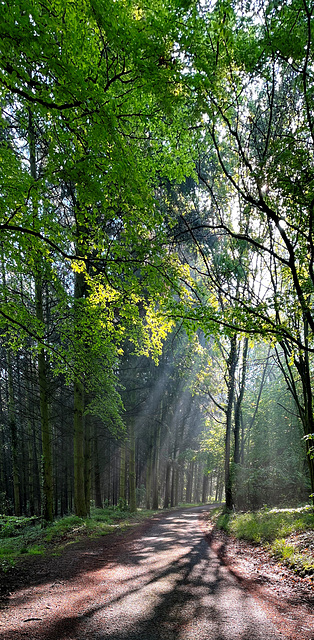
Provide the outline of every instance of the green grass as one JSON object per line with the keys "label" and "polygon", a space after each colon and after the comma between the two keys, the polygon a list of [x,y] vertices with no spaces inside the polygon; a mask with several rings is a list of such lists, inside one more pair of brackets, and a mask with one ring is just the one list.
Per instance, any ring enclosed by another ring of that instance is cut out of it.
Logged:
{"label": "green grass", "polygon": [[60,555],[65,546],[78,541],[85,537],[93,538],[115,532],[122,532],[141,523],[145,518],[155,515],[156,511],[139,509],[136,514],[132,514],[127,510],[111,507],[107,507],[103,509],[92,509],[90,518],[80,518],[73,515],[60,518],[52,523],[42,523],[39,519],[22,517],[0,516],[0,568],[4,571],[15,565],[20,557],[49,554],[54,555]]}
{"label": "green grass", "polygon": [[229,514],[223,513],[218,517],[217,526],[222,529],[238,538],[258,543],[263,542],[270,542],[279,537],[281,538],[286,537],[293,533],[309,530],[314,528],[314,512],[312,507],[309,505],[295,509],[270,509],[265,508],[256,512],[252,512]]}
{"label": "green grass", "polygon": [[[219,511],[213,516],[217,527],[238,538],[257,544],[261,544],[278,560],[286,564],[302,575],[309,575],[314,574],[314,511],[312,506],[308,505],[295,509],[270,509],[264,508],[256,512],[236,513],[224,513]],[[302,534],[309,531],[310,542],[306,547],[302,542]]]}
{"label": "green grass", "polygon": [[314,552],[312,548],[310,552],[307,550],[299,550],[297,544],[289,544],[288,540],[281,538],[283,539],[276,539],[270,546],[270,551],[271,555],[291,568],[299,574],[303,576],[310,575],[314,575]]}
{"label": "green grass", "polygon": [[[42,523],[40,518],[34,518],[6,516],[0,516],[0,569],[5,571],[10,567],[15,565],[20,557],[48,554],[53,555],[61,555],[66,545],[77,542],[85,537],[94,538],[115,532],[122,533],[130,528],[138,525],[144,520],[161,511],[138,509],[135,514],[131,514],[127,508],[111,507],[106,507],[102,509],[91,508],[90,518],[82,518],[72,515],[57,519],[52,523]],[[192,505],[181,505],[175,509],[183,507],[196,506]]]}

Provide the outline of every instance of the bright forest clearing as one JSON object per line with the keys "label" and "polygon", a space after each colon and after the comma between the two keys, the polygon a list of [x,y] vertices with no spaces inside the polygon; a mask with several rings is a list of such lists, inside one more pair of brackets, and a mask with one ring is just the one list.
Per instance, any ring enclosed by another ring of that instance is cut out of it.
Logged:
{"label": "bright forest clearing", "polygon": [[[314,328],[314,185],[313,162],[314,140],[312,8],[304,1],[253,3],[244,11],[243,2],[156,1],[152,9],[142,2],[84,1],[42,3],[35,0],[12,0],[0,4],[1,175],[0,314],[1,351],[0,402],[0,512],[7,517],[42,518],[47,524],[65,516],[87,519],[91,510],[128,505],[129,513],[187,503],[226,502],[226,509],[257,510],[263,507],[299,507],[314,496],[313,332]],[[26,536],[38,535],[35,524]]]}

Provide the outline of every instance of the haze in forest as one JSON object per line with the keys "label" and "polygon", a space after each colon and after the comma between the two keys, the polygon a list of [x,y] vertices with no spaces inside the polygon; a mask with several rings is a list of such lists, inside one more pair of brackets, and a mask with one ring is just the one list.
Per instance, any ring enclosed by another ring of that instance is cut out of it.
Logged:
{"label": "haze in forest", "polygon": [[130,509],[175,507],[179,504],[224,502],[227,510],[255,510],[266,506],[297,506],[314,500],[313,338],[314,239],[313,234],[314,187],[313,164],[314,135],[312,9],[304,0],[255,2],[157,0],[150,6],[142,2],[105,0],[42,3],[37,0],[9,0],[0,4],[1,175],[0,314],[1,348],[0,405],[0,510],[4,515],[37,516],[46,521],[71,513],[85,518],[92,508],[112,505]]}

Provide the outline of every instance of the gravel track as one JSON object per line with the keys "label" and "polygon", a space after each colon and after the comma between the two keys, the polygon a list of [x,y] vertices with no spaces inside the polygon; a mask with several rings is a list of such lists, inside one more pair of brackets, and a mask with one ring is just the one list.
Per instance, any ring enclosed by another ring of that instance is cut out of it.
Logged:
{"label": "gravel track", "polygon": [[[259,601],[244,589],[209,547],[202,531],[200,517],[206,508],[201,507],[170,513],[153,520],[130,540],[125,539],[125,547],[122,538],[108,557],[108,550],[101,543],[86,545],[73,556],[73,576],[69,577],[68,560],[64,578],[52,582],[43,578],[34,582],[33,586],[12,592],[6,609],[0,613],[0,640],[141,640],[277,640],[285,637],[276,629]],[[63,558],[59,558],[60,572],[61,577]]]}

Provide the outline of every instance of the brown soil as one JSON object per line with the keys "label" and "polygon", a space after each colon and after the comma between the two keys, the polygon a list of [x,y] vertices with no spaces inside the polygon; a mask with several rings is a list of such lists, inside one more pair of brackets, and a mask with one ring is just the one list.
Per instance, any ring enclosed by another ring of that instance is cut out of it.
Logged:
{"label": "brown soil", "polygon": [[[262,548],[234,539],[215,529],[210,530],[206,518],[201,521],[201,527],[210,546],[245,589],[258,599],[285,638],[292,640],[314,640],[314,581],[310,578],[301,578],[291,570],[275,562]],[[121,534],[117,533],[93,540],[86,538],[77,543],[68,545],[60,556],[25,558],[17,567],[0,576],[0,607],[4,613],[8,612],[16,600],[22,604],[31,586],[34,600],[38,597],[38,616],[32,620],[41,620],[41,611],[50,607],[50,594],[58,589],[58,606],[71,609],[71,593],[73,598],[73,607],[79,590],[86,591],[86,572],[91,571],[98,566],[100,552],[103,563],[114,561],[121,552],[125,552],[134,540],[146,533],[152,522],[152,518],[128,532]],[[0,611],[0,638],[7,640],[4,627],[1,623]],[[9,640],[23,637],[12,632]],[[65,587],[70,581],[71,589]],[[156,515],[153,520],[159,520]]]}
{"label": "brown soil", "polygon": [[120,531],[93,539],[87,536],[81,537],[78,542],[71,541],[67,544],[66,536],[63,541],[66,545],[62,553],[49,554],[45,556],[26,556],[14,567],[5,572],[0,571],[0,609],[6,607],[12,594],[18,590],[26,589],[28,587],[50,583],[63,582],[75,579],[80,580],[80,576],[98,564],[98,557],[100,549],[103,563],[108,562],[119,554],[119,550],[125,550],[126,546],[139,536],[143,534],[151,525],[152,520],[159,518],[156,516],[136,525],[126,533]]}
{"label": "brown soil", "polygon": [[226,535],[223,531],[213,528],[205,534],[208,542],[217,555],[239,581],[245,589],[256,597],[263,605],[281,633],[286,637],[293,640],[314,640],[314,582],[313,577],[300,577],[291,569],[275,561],[265,549],[258,545],[253,545]]}

